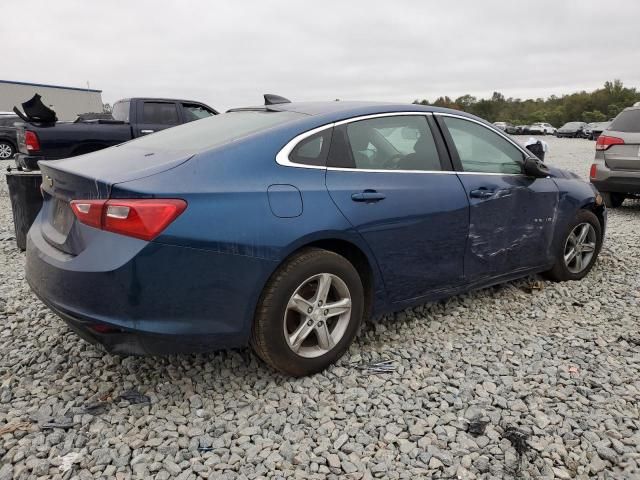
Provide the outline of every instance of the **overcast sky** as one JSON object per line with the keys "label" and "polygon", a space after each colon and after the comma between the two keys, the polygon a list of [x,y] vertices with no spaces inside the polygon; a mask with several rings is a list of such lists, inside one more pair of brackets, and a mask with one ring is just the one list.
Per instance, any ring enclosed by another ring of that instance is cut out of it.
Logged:
{"label": "overcast sky", "polygon": [[495,90],[512,97],[542,97],[598,88],[607,80],[618,78],[628,85],[640,87],[640,2],[633,0],[537,0],[533,2],[506,0],[479,0],[291,1],[130,1],[2,0],[0,37],[2,70],[0,79],[84,87],[89,80],[91,87],[103,90],[103,102],[131,96],[164,96],[201,100],[218,109],[262,103],[262,92],[276,93],[294,100],[361,99],[409,102],[417,98],[433,100],[440,95],[458,96],[466,93],[488,97]]}

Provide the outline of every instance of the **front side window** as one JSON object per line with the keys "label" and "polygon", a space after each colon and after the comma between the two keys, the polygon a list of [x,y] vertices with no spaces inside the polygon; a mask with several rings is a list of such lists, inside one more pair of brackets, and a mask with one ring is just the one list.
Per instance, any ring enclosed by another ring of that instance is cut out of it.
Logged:
{"label": "front side window", "polygon": [[177,125],[179,122],[177,108],[174,103],[154,102],[144,102],[143,109],[143,118],[142,123],[148,124],[171,125]]}
{"label": "front side window", "polygon": [[316,166],[325,166],[331,138],[331,129],[326,129],[300,141],[292,151],[289,156],[289,160],[293,163]]}
{"label": "front side window", "polygon": [[434,139],[425,116],[414,115],[398,115],[351,122],[342,127],[339,132],[335,132],[332,144],[340,145],[342,136],[342,141],[345,147],[336,165],[345,168],[380,170],[407,170],[436,171],[442,170]]}
{"label": "front side window", "polygon": [[477,123],[457,118],[443,116],[442,118],[451,136],[461,162],[463,171],[470,172],[516,174],[522,173],[522,163],[524,156],[520,150],[501,136],[489,129]]}
{"label": "front side window", "polygon": [[215,114],[201,105],[193,104],[182,104],[186,122],[190,122],[204,118],[214,115]]}

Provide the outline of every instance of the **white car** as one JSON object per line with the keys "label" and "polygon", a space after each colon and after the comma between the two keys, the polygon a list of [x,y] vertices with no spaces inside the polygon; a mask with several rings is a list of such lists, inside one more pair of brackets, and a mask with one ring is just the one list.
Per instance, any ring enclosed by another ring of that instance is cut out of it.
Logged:
{"label": "white car", "polygon": [[540,122],[532,124],[529,128],[529,133],[537,133],[545,135],[546,134],[555,134],[557,129],[548,123]]}

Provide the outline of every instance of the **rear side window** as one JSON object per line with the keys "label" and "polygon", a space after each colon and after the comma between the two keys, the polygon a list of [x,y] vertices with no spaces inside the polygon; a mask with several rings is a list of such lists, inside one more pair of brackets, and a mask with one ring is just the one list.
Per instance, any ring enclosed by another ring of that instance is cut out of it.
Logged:
{"label": "rear side window", "polygon": [[333,134],[336,145],[343,145],[343,148],[332,148],[331,159],[332,166],[368,170],[400,170],[437,171],[442,170],[434,139],[425,117],[420,115],[400,115],[350,122]]}
{"label": "rear side window", "polygon": [[621,132],[640,132],[640,109],[634,109],[632,110],[627,110],[620,113],[613,121],[609,127],[609,130]]}
{"label": "rear side window", "polygon": [[148,136],[141,137],[122,146],[128,148],[139,148],[175,151],[196,152],[216,147],[293,120],[304,118],[304,114],[293,112],[238,111],[211,116],[200,121],[188,123],[160,131]]}
{"label": "rear side window", "polygon": [[522,163],[524,156],[520,150],[501,136],[489,129],[477,123],[457,118],[443,116],[442,118],[451,136],[461,162],[464,172],[516,174],[522,173]]}
{"label": "rear side window", "polygon": [[215,114],[201,105],[193,104],[182,104],[186,122],[197,120],[209,117]]}
{"label": "rear side window", "polygon": [[331,138],[331,129],[326,129],[303,140],[294,148],[289,156],[289,159],[292,163],[315,166],[325,166]]}
{"label": "rear side window", "polygon": [[123,101],[122,102],[118,102],[114,104],[112,111],[112,117],[116,120],[122,121],[128,123],[130,119],[129,115],[130,113],[130,101]]}
{"label": "rear side window", "polygon": [[177,107],[174,103],[148,102],[144,102],[142,123],[149,124],[172,125],[176,125],[179,123]]}

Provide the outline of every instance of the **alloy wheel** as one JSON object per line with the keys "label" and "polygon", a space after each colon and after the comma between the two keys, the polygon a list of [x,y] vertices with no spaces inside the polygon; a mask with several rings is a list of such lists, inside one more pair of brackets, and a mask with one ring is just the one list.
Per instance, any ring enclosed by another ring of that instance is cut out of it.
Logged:
{"label": "alloy wheel", "polygon": [[297,355],[308,358],[314,358],[325,354],[335,347],[345,334],[351,318],[352,301],[350,292],[345,282],[336,275],[328,273],[320,273],[309,278],[299,285],[289,300],[284,315],[284,334],[289,348]]}
{"label": "alloy wheel", "polygon": [[0,159],[3,160],[10,159],[13,153],[13,149],[12,149],[11,145],[10,145],[6,143],[0,143]]}
{"label": "alloy wheel", "polygon": [[577,225],[570,233],[566,241],[564,251],[564,259],[567,269],[572,273],[576,274],[581,272],[588,267],[595,253],[596,248],[597,236],[595,229],[590,223],[585,222]]}

